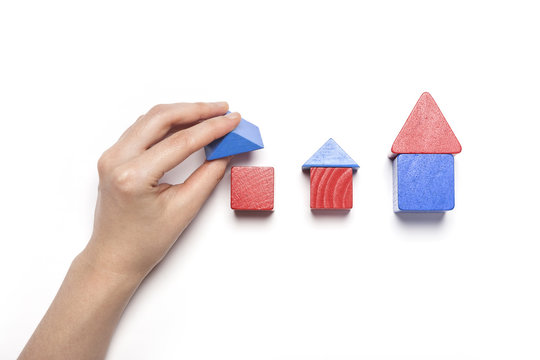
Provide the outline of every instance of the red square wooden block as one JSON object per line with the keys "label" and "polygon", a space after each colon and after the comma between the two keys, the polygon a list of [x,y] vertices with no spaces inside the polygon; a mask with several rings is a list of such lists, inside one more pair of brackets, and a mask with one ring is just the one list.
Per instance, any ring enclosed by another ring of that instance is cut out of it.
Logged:
{"label": "red square wooden block", "polygon": [[257,211],[264,210],[273,210],[274,204],[274,167],[244,167],[236,166],[231,168],[231,208],[235,210],[253,210]]}
{"label": "red square wooden block", "polygon": [[353,189],[352,182],[352,168],[334,168],[312,167],[310,170],[310,203],[312,209],[351,209],[353,204],[353,198],[352,193]]}

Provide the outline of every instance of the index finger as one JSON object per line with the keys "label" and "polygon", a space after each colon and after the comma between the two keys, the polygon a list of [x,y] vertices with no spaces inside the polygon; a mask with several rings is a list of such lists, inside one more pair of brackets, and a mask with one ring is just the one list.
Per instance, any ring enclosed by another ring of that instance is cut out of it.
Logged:
{"label": "index finger", "polygon": [[224,116],[219,116],[200,123],[189,128],[178,132],[157,144],[139,156],[134,161],[136,167],[147,169],[147,173],[151,174],[152,180],[157,181],[163,174],[176,166],[197,150],[207,145],[214,140],[219,138],[234,130],[241,120],[240,113],[230,113]]}
{"label": "index finger", "polygon": [[131,147],[135,151],[139,153],[147,149],[159,141],[166,135],[170,129],[176,126],[193,124],[199,121],[209,119],[226,113],[228,109],[228,102],[197,102],[195,103],[184,103],[162,104],[154,106],[144,115],[139,118],[135,123],[123,136],[121,140],[123,146]]}

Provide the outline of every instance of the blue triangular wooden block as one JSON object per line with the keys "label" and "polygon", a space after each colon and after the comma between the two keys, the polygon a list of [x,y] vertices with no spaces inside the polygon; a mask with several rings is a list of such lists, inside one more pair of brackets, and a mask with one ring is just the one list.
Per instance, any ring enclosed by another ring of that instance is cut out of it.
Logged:
{"label": "blue triangular wooden block", "polygon": [[313,167],[347,167],[355,169],[360,167],[331,137],[323,146],[304,163],[302,167],[304,170]]}
{"label": "blue triangular wooden block", "polygon": [[264,147],[259,129],[257,126],[243,119],[241,119],[240,123],[234,130],[223,137],[217,139],[205,147],[205,152],[207,160],[212,160],[238,154],[260,149]]}

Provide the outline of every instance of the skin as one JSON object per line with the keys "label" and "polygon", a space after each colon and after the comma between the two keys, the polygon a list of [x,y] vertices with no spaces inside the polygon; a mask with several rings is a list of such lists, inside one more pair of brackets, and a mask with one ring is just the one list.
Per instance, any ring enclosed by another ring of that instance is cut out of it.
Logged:
{"label": "skin", "polygon": [[98,169],[100,178],[93,233],[86,247],[74,260],[53,302],[20,355],[18,359],[104,359],[115,329],[128,302],[148,273],[159,263],[194,217],[225,173],[229,158],[204,162],[183,184],[174,185],[159,183],[165,172],[173,168],[202,147],[233,130],[241,120],[238,113],[225,114],[229,105],[224,102],[213,103],[183,103],[158,105],[140,117],[98,161]]}

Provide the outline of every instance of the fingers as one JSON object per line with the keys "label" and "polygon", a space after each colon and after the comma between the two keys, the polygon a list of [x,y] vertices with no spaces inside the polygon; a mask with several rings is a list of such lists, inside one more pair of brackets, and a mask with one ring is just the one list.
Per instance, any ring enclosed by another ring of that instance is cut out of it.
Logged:
{"label": "fingers", "polygon": [[152,108],[144,115],[139,118],[126,132],[121,138],[121,142],[123,146],[131,147],[141,152],[150,147],[162,139],[172,127],[191,124],[221,115],[225,114],[228,110],[228,104],[225,102],[199,102],[195,103],[185,103],[163,104],[157,105]]}
{"label": "fingers", "polygon": [[140,166],[148,167],[149,173],[155,181],[159,180],[163,174],[176,166],[194,152],[200,149],[214,140],[220,138],[233,130],[239,123],[241,119],[240,114],[236,113],[231,113],[224,116],[219,116],[205,121],[184,130],[178,132],[161,141],[146,151],[136,159]]}
{"label": "fingers", "polygon": [[207,161],[200,166],[183,184],[175,185],[170,189],[176,192],[173,197],[179,197],[182,199],[175,202],[180,209],[191,212],[193,217],[198,211],[223,177],[230,159],[230,157],[210,161]]}

